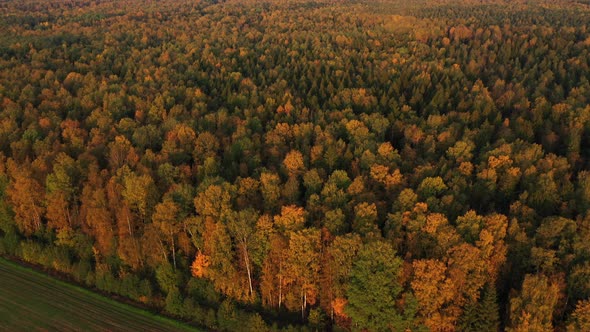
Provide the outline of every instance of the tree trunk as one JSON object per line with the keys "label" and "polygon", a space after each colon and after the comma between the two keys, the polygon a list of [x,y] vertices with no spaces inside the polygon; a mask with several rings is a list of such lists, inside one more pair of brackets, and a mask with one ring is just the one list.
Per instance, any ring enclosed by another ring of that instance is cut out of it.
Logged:
{"label": "tree trunk", "polygon": [[128,227],[128,231],[130,236],[133,237],[130,221],[128,212],[126,218],[126,219]]}
{"label": "tree trunk", "polygon": [[30,203],[31,204],[34,216],[34,225],[36,229],[39,229],[41,225],[41,217],[36,205],[31,197],[29,197]]}
{"label": "tree trunk", "polygon": [[129,213],[126,214],[126,219],[128,227],[129,234],[131,238],[135,249],[137,253],[139,258],[139,262],[140,266],[143,266],[143,260],[140,253],[137,239],[133,236],[129,215]]}
{"label": "tree trunk", "polygon": [[278,305],[279,309],[281,308],[282,300],[282,276],[279,267],[279,301]]}
{"label": "tree trunk", "polygon": [[171,234],[172,246],[173,262],[174,270],[176,270],[176,266],[175,249],[175,243],[173,234]]}
{"label": "tree trunk", "polygon": [[302,293],[301,300],[302,300],[301,307],[302,319],[304,322],[305,318],[305,310],[306,298],[306,294],[303,290],[303,287],[302,289]]}
{"label": "tree trunk", "polygon": [[250,295],[252,298],[253,294],[253,289],[252,282],[250,265],[249,260],[248,252],[247,247],[247,243],[245,239],[243,239],[242,244],[243,242],[244,258],[248,276],[249,286]]}
{"label": "tree trunk", "polygon": [[168,257],[164,246],[162,242],[162,241],[158,235],[158,242],[162,251],[165,261],[168,262]]}

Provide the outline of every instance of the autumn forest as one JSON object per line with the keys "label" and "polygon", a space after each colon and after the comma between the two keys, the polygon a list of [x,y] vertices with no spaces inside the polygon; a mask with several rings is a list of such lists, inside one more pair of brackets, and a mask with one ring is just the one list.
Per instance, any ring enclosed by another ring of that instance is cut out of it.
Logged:
{"label": "autumn forest", "polygon": [[355,0],[120,0],[7,0],[0,3],[0,255],[54,271],[90,289],[131,301],[205,330],[244,331],[590,331],[590,5],[589,1]]}

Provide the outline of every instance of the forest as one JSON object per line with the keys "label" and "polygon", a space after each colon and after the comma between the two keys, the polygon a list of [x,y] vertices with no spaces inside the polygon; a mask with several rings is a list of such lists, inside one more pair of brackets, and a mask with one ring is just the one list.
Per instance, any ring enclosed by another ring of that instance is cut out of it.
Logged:
{"label": "forest", "polygon": [[88,288],[123,297],[209,331],[590,331],[590,5],[589,1],[405,0],[7,0],[0,5],[0,254],[62,273]]}

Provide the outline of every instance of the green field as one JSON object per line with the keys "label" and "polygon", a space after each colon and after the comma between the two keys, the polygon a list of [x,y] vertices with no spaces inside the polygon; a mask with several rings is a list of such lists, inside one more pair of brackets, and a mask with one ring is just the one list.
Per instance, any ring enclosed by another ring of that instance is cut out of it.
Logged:
{"label": "green field", "polygon": [[38,272],[18,265],[0,258],[0,331],[194,331],[191,328],[182,324],[112,300],[86,290],[49,277]]}

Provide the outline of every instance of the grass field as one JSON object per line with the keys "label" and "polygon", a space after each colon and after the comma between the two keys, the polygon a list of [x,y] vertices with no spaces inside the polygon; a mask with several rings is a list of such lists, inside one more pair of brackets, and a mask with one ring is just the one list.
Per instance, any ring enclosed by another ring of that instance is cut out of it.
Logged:
{"label": "grass field", "polygon": [[86,290],[57,280],[35,271],[0,258],[0,331],[176,331],[195,331],[188,326],[134,307],[117,302]]}

